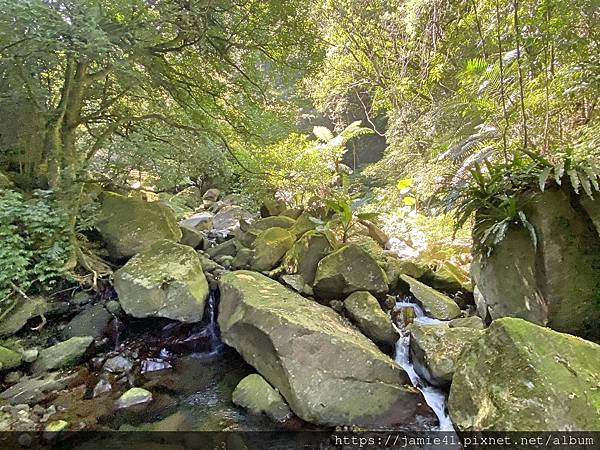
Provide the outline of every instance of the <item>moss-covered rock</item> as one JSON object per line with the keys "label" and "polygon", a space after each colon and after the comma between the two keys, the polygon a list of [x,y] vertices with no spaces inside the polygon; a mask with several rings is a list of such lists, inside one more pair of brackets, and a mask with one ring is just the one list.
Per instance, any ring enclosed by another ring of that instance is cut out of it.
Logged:
{"label": "moss-covered rock", "polygon": [[231,263],[233,268],[237,270],[242,269],[246,269],[250,268],[252,260],[254,255],[254,250],[247,248],[241,248],[237,253]]}
{"label": "moss-covered rock", "polygon": [[312,220],[312,216],[307,212],[303,212],[298,218],[293,226],[289,231],[293,234],[298,238],[305,234],[307,231],[315,230],[317,224]]}
{"label": "moss-covered rock", "polygon": [[429,270],[419,278],[425,283],[436,289],[450,293],[463,292],[472,292],[473,288],[469,273],[459,266],[448,261],[444,261],[434,270]]}
{"label": "moss-covered rock", "polygon": [[173,211],[167,206],[158,202],[146,202],[140,199],[129,198],[112,192],[105,192],[103,196],[100,217],[96,226],[105,242],[112,258],[117,259],[129,258],[142,251],[146,250],[155,242],[162,239],[169,239],[177,242],[181,239],[182,234]]}
{"label": "moss-covered rock", "polygon": [[352,294],[344,300],[344,307],[351,319],[361,331],[375,343],[389,348],[394,346],[400,337],[392,325],[391,319],[381,308],[377,299],[368,292],[364,291],[360,291]]}
{"label": "moss-covered rock", "polygon": [[220,280],[221,295],[218,319],[223,341],[233,347],[273,386],[280,392],[296,415],[307,421],[324,425],[353,425],[369,427],[431,423],[432,416],[420,393],[408,384],[408,377],[392,360],[381,352],[373,343],[345,321],[332,309],[306,299],[261,274],[247,271],[226,273]]}
{"label": "moss-covered rock", "polygon": [[335,238],[331,233],[327,232],[308,231],[298,240],[286,254],[283,260],[283,265],[287,274],[298,274],[302,276],[304,283],[309,284],[313,283],[319,261],[334,250],[336,245]]}
{"label": "moss-covered rock", "polygon": [[600,431],[600,346],[573,336],[556,332],[517,318],[503,318],[494,321],[491,325],[460,357],[451,387],[448,406],[452,421],[459,430],[476,431],[484,430],[511,431],[569,430]]}
{"label": "moss-covered rock", "polygon": [[403,283],[400,277],[403,273],[413,278],[418,279],[426,273],[428,269],[426,265],[414,261],[399,259],[396,255],[385,255],[385,269],[391,291],[396,292],[400,290]]}
{"label": "moss-covered rock", "polygon": [[485,325],[483,321],[480,317],[476,316],[457,318],[449,321],[448,324],[450,328],[456,328],[461,327],[477,329],[481,330],[485,329]]}
{"label": "moss-covered rock", "polygon": [[461,313],[460,309],[454,301],[445,295],[407,275],[401,275],[401,279],[409,285],[410,291],[414,296],[418,303],[422,306],[427,314],[434,318],[441,320],[450,320],[459,317]]}
{"label": "moss-covered rock", "polygon": [[254,254],[251,263],[251,269],[258,271],[267,271],[275,268],[289,249],[291,248],[295,241],[294,237],[290,232],[283,228],[276,227],[263,231],[253,243]]}
{"label": "moss-covered rock", "polygon": [[281,214],[285,210],[286,206],[285,202],[280,200],[272,199],[268,199],[263,202],[260,208],[260,213],[263,218],[274,216]]}
{"label": "moss-covered rock", "polygon": [[233,403],[246,409],[256,414],[264,413],[275,422],[283,422],[291,417],[292,413],[287,405],[281,395],[258,374],[251,374],[241,380],[231,395]]}
{"label": "moss-covered rock", "polygon": [[180,225],[182,233],[181,244],[189,246],[195,248],[205,249],[208,242],[206,236],[203,232],[191,227],[184,225]]}
{"label": "moss-covered rock", "polygon": [[384,296],[388,290],[387,278],[383,270],[373,258],[361,248],[354,244],[349,244],[324,257],[318,264],[314,282],[314,293],[321,298],[339,298],[357,291],[367,291],[376,296]]}
{"label": "moss-covered rock", "polygon": [[0,370],[6,370],[11,369],[20,365],[22,360],[21,355],[13,350],[0,346]]}
{"label": "moss-covered rock", "polygon": [[131,316],[140,318],[149,317],[163,317],[184,322],[199,322],[203,316],[205,302],[209,293],[208,283],[203,272],[198,254],[190,247],[165,240],[157,242],[149,249],[137,255],[115,273],[115,288],[119,296],[119,300],[125,312]]}
{"label": "moss-covered rock", "polygon": [[17,297],[12,300],[6,300],[3,309],[3,316],[0,320],[0,336],[9,336],[16,333],[23,328],[28,321],[33,318],[41,315],[45,313],[47,309],[47,301],[42,297],[33,297],[26,299],[21,297]]}
{"label": "moss-covered rock", "polygon": [[93,336],[85,336],[81,337],[74,337],[42,350],[39,352],[39,356],[33,364],[32,369],[34,373],[38,373],[71,366],[79,362],[93,344],[94,340]]}
{"label": "moss-covered rock", "polygon": [[217,212],[213,218],[213,226],[215,230],[223,232],[232,231],[239,228],[240,224],[240,221],[251,221],[253,218],[252,214],[240,206],[233,205],[231,206],[225,206]]}
{"label": "moss-covered rock", "polygon": [[206,250],[206,254],[215,259],[219,257],[226,256],[230,256],[234,257],[242,246],[237,239],[238,238],[233,238],[219,244]]}
{"label": "moss-covered rock", "polygon": [[151,392],[145,389],[137,387],[133,387],[125,392],[119,397],[115,403],[115,407],[118,409],[123,409],[151,402],[153,398],[153,396]]}
{"label": "moss-covered rock", "polygon": [[413,323],[410,327],[411,338],[410,343],[411,358],[415,363],[415,369],[420,376],[437,386],[447,386],[451,383],[456,367],[457,360],[465,346],[473,342],[481,334],[480,330],[465,327],[451,328],[446,324],[425,324]]}
{"label": "moss-covered rock", "polygon": [[281,228],[288,229],[294,226],[296,222],[295,220],[289,217],[281,216],[271,216],[269,217],[262,218],[253,222],[250,229],[256,231],[263,231],[272,228],[276,227]]}

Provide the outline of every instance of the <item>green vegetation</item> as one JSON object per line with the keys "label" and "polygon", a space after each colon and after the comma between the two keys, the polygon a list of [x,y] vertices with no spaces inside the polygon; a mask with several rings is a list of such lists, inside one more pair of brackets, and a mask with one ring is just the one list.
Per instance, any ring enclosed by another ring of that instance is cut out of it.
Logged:
{"label": "green vegetation", "polygon": [[[600,131],[597,108],[600,85],[598,5],[591,0],[458,0],[421,0],[204,1],[0,0],[0,113],[0,160],[3,244],[0,296],[50,286],[68,270],[106,274],[108,269],[90,248],[99,191],[141,192],[150,199],[167,201],[181,217],[210,186],[240,193],[251,206],[275,195],[292,207],[307,207],[349,241],[359,220],[378,218],[385,230],[418,248],[430,261],[463,258],[472,225],[479,250],[489,253],[513,225],[526,228],[535,244],[537,238],[525,210],[532,193],[559,186],[576,194],[592,197],[599,190],[597,157]],[[386,139],[383,156],[368,166],[350,163],[350,150],[370,153],[366,139]]]}

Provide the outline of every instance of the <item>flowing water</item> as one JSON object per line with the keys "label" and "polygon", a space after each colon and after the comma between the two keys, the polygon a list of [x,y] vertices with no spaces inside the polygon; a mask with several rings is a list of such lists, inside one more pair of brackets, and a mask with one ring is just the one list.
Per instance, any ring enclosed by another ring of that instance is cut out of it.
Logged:
{"label": "flowing water", "polygon": [[[427,403],[437,416],[440,424],[439,427],[440,431],[454,431],[453,425],[446,411],[446,396],[443,391],[432,386],[415,372],[415,364],[410,357],[410,334],[402,320],[401,320],[396,328],[401,336],[396,345],[395,360],[405,371],[409,377],[413,385],[421,391]],[[414,303],[404,300],[396,303],[395,309],[409,308],[413,310],[414,314],[414,322],[426,324],[437,324],[445,322],[428,317],[420,306]]]}

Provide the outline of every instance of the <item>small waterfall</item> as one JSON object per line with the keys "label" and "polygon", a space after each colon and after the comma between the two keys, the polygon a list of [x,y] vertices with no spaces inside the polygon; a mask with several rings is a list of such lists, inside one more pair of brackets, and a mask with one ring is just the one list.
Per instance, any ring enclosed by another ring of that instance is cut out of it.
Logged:
{"label": "small waterfall", "polygon": [[[446,411],[446,395],[442,390],[432,386],[417,374],[414,367],[414,363],[410,359],[410,333],[405,327],[405,323],[401,322],[395,327],[401,336],[396,345],[395,360],[405,371],[409,377],[412,384],[421,391],[426,401],[438,418],[440,424],[439,431],[455,431],[452,423]],[[414,303],[406,301],[400,301],[396,303],[395,309],[408,308],[412,309],[414,313],[414,322],[429,324],[434,324],[445,323],[442,321],[427,317],[421,307]]]}

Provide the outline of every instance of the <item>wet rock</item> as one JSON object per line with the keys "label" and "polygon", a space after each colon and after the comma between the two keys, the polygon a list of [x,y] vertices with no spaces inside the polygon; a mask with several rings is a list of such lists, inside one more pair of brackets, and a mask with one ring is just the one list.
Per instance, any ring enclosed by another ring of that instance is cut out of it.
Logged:
{"label": "wet rock", "polygon": [[334,250],[336,246],[335,237],[330,233],[312,231],[308,231],[299,239],[285,255],[283,261],[283,266],[288,274],[299,274],[302,278],[304,283],[311,285],[314,281],[318,263],[322,259]]}
{"label": "wet rock", "polygon": [[108,301],[105,305],[106,310],[113,315],[120,315],[123,311],[119,302],[115,300],[110,300],[112,301]]}
{"label": "wet rock", "polygon": [[192,229],[196,231],[207,231],[213,228],[213,219],[214,215],[210,212],[206,211],[201,211],[203,212],[196,213],[188,218],[183,220],[178,223],[183,228],[187,228]]}
{"label": "wet rock", "polygon": [[221,209],[213,218],[213,228],[222,232],[232,231],[240,227],[240,220],[252,221],[253,217],[251,213],[239,206],[234,205],[232,206],[227,206]]}
{"label": "wet rock", "polygon": [[141,373],[143,374],[160,371],[172,369],[172,365],[168,362],[164,360],[156,358],[150,358],[142,360],[141,365]]}
{"label": "wet rock", "polygon": [[535,431],[544,430],[567,431],[577,430],[600,431],[600,416],[597,409],[600,404],[600,345],[570,335],[557,332],[517,318],[502,318],[494,321],[459,359],[450,392],[448,407],[451,419],[459,431]]}
{"label": "wet rock", "polygon": [[68,339],[72,337],[87,336],[91,336],[96,339],[100,339],[106,334],[109,323],[112,319],[112,315],[101,305],[94,305],[85,309],[74,317],[67,325],[62,334],[64,339]]}
{"label": "wet rock", "polygon": [[256,414],[264,413],[275,422],[284,422],[292,416],[291,411],[279,393],[264,380],[264,378],[257,374],[253,374],[242,379],[233,392],[232,397],[233,403],[246,409]]}
{"label": "wet rock", "polygon": [[20,354],[10,349],[0,346],[0,370],[5,370],[13,368],[19,366],[21,363],[22,359]]}
{"label": "wet rock", "polygon": [[51,373],[45,375],[31,378],[25,377],[13,386],[0,393],[0,398],[7,401],[10,405],[23,404],[32,404],[41,402],[49,392],[56,390],[63,389],[71,382],[77,378],[78,374],[73,374],[61,375],[57,373]]}
{"label": "wet rock", "polygon": [[391,319],[381,308],[377,299],[367,292],[363,291],[352,293],[344,302],[344,307],[350,317],[352,322],[368,337],[377,344],[386,346],[390,348],[394,346],[400,337],[392,325]]}
{"label": "wet rock", "polygon": [[126,313],[136,318],[153,317],[162,317],[185,322],[197,322],[202,320],[205,302],[209,293],[208,284],[197,253],[189,247],[164,240],[157,242],[149,249],[137,255],[115,273],[115,288],[119,296],[120,303]]}
{"label": "wet rock", "polygon": [[448,324],[450,328],[463,327],[477,329],[481,330],[485,329],[485,325],[480,317],[476,316],[471,316],[469,317],[459,318],[451,320]]}
{"label": "wet rock", "polygon": [[45,299],[41,297],[34,297],[27,300],[17,296],[11,305],[7,305],[6,308],[11,310],[0,320],[0,336],[8,336],[16,333],[23,328],[28,321],[33,318],[45,313],[47,308],[47,303]]}
{"label": "wet rock", "polygon": [[272,216],[276,216],[280,214],[284,211],[286,207],[285,202],[278,200],[272,199],[268,199],[263,202],[260,208],[261,217],[266,218]]}
{"label": "wet rock", "polygon": [[121,395],[114,405],[118,409],[122,409],[151,402],[153,398],[152,393],[143,388],[135,387],[130,389]]}
{"label": "wet rock", "polygon": [[112,386],[110,382],[106,380],[102,379],[98,381],[98,382],[94,387],[92,396],[95,398],[101,395],[108,393],[112,391]]}
{"label": "wet rock", "polygon": [[37,373],[71,366],[80,361],[83,356],[88,352],[94,341],[93,336],[86,336],[82,337],[74,337],[50,347],[41,350],[37,359],[33,364],[32,369],[33,373]]}
{"label": "wet rock", "polygon": [[465,347],[469,345],[480,336],[482,331],[463,327],[451,328],[446,324],[427,324],[413,323],[410,327],[411,338],[410,343],[411,359],[418,362],[415,366],[416,372],[431,384],[438,386],[449,386],[452,380],[455,371],[458,358]]}
{"label": "wet rock", "polygon": [[460,309],[456,303],[451,299],[443,294],[407,275],[401,275],[401,279],[409,285],[410,291],[414,296],[417,301],[424,309],[427,314],[434,318],[441,320],[450,320],[459,317],[461,313]]}
{"label": "wet rock", "polygon": [[313,287],[315,294],[321,298],[333,298],[359,291],[367,291],[378,297],[385,295],[388,291],[387,278],[382,269],[371,256],[357,245],[349,244],[324,257],[318,264]]}
{"label": "wet rock", "polygon": [[218,319],[223,341],[234,348],[273,386],[278,389],[296,415],[307,421],[324,425],[354,425],[366,427],[378,427],[402,424],[426,423],[432,419],[432,413],[425,405],[421,393],[408,384],[408,376],[373,343],[331,309],[304,298],[261,274],[247,271],[226,273],[220,280],[221,295]]}
{"label": "wet rock", "polygon": [[106,243],[112,258],[117,259],[129,258],[140,252],[147,250],[156,242],[162,239],[169,239],[178,242],[181,238],[181,231],[176,221],[174,212],[167,206],[158,202],[147,202],[138,199],[126,197],[110,192],[104,192],[100,216],[96,226]]}
{"label": "wet rock", "polygon": [[264,231],[260,234],[253,244],[254,254],[251,263],[251,269],[258,271],[267,271],[272,269],[277,266],[285,254],[292,246],[295,240],[291,233],[285,229],[276,227]]}
{"label": "wet rock", "polygon": [[208,245],[206,237],[204,233],[188,226],[180,225],[182,233],[181,244],[189,246],[193,248],[200,248],[202,249],[207,248]]}
{"label": "wet rock", "polygon": [[117,355],[106,360],[104,364],[103,369],[108,372],[115,373],[123,373],[130,372],[133,368],[134,364],[132,360],[121,355]]}

